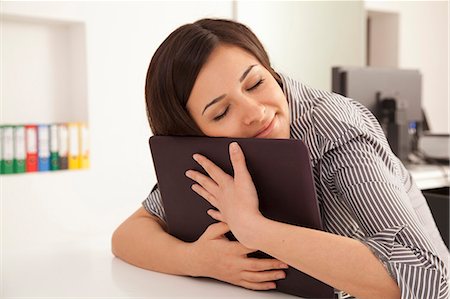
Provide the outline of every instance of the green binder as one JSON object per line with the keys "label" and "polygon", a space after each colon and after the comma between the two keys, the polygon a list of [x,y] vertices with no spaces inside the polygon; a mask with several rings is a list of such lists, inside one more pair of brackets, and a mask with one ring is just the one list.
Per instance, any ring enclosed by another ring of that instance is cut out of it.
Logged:
{"label": "green binder", "polygon": [[2,127],[2,153],[1,168],[2,174],[9,174],[14,173],[13,160],[14,156],[13,133],[13,126],[6,125]]}
{"label": "green binder", "polygon": [[59,157],[58,148],[59,150],[58,143],[58,126],[57,124],[54,124],[50,125],[50,170],[57,170],[60,168],[59,165]]}
{"label": "green binder", "polygon": [[3,126],[0,125],[0,174],[3,174]]}
{"label": "green binder", "polygon": [[22,173],[26,171],[25,160],[26,160],[26,156],[25,133],[25,127],[21,125],[18,125],[13,127],[14,149],[14,156],[13,165],[14,173]]}

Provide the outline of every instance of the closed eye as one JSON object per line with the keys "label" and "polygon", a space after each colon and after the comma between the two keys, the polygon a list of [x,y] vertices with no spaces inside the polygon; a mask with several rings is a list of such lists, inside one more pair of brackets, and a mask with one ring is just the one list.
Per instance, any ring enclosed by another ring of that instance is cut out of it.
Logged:
{"label": "closed eye", "polygon": [[217,116],[212,120],[217,121],[218,121],[224,117],[228,112],[230,106],[228,106],[222,114]]}
{"label": "closed eye", "polygon": [[[227,106],[227,107],[223,113],[213,118],[214,121],[218,121],[220,120],[226,116],[229,110],[229,107],[231,106]],[[250,91],[256,90],[262,83],[263,83],[265,79],[262,78],[255,84],[251,87],[245,90]]]}
{"label": "closed eye", "polygon": [[251,87],[247,89],[247,91],[251,91],[256,89],[257,88],[263,83],[265,79],[260,79],[256,84]]}

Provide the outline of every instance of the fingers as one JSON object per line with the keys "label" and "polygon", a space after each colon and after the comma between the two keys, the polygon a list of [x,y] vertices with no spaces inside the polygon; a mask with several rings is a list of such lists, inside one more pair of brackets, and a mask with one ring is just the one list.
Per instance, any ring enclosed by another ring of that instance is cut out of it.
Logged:
{"label": "fingers", "polygon": [[243,271],[241,274],[242,279],[249,282],[268,282],[276,280],[284,279],[286,276],[285,272],[282,270],[275,270],[273,271],[254,272],[250,271]]}
{"label": "fingers", "polygon": [[212,179],[205,175],[197,171],[193,170],[187,170],[185,173],[186,176],[200,184],[203,188],[212,192],[216,191],[218,187],[217,183]]}
{"label": "fingers", "polygon": [[239,285],[243,287],[252,290],[262,290],[260,291],[266,290],[276,289],[276,284],[273,282],[267,282],[259,283],[244,281],[242,281]]}
{"label": "fingers", "polygon": [[212,218],[221,222],[225,222],[223,217],[221,213],[218,211],[211,209],[207,211],[207,214],[211,216]]}
{"label": "fingers", "polygon": [[249,271],[265,271],[277,269],[287,269],[288,265],[282,262],[275,259],[265,259],[251,258],[247,258],[245,262],[246,262],[245,268]]}
{"label": "fingers", "polygon": [[216,198],[213,195],[200,185],[198,184],[193,184],[191,187],[191,189],[206,200],[212,205],[217,208],[218,203],[217,202]]}
{"label": "fingers", "polygon": [[196,155],[193,155],[194,160],[202,166],[202,167],[208,174],[217,184],[222,185],[227,179],[231,179],[231,177],[220,168],[207,158],[199,154],[194,154]]}
{"label": "fingers", "polygon": [[217,223],[211,224],[205,231],[202,236],[202,237],[206,237],[206,238],[211,240],[214,239],[222,238],[226,233],[230,231],[230,230],[227,224],[223,222],[219,222]]}
{"label": "fingers", "polygon": [[234,179],[237,180],[246,179],[250,179],[251,181],[251,176],[249,173],[246,165],[244,153],[240,147],[237,142],[231,142],[229,148],[230,158],[231,160],[234,172]]}
{"label": "fingers", "polygon": [[[267,270],[265,271],[242,271],[240,276],[242,280],[240,284],[241,285],[249,289],[258,290],[264,290],[275,289],[276,285],[274,281],[286,278],[286,273],[282,270]],[[280,262],[274,260],[270,260],[274,266],[279,264]],[[276,269],[275,267],[271,269]]]}

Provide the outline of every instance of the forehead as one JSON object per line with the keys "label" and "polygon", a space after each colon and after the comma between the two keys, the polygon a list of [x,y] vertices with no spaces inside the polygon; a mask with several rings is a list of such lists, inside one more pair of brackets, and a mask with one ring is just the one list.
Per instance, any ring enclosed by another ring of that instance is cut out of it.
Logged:
{"label": "forehead", "polygon": [[199,76],[203,73],[209,70],[214,71],[223,71],[221,72],[232,71],[244,67],[248,64],[255,63],[259,63],[257,59],[249,52],[239,47],[231,45],[224,44],[220,44],[212,51],[205,64],[200,71]]}
{"label": "forehead", "polygon": [[250,53],[243,49],[236,46],[226,45],[218,45],[211,53],[198,75],[195,82],[189,98],[188,105],[194,105],[198,102],[202,103],[212,99],[213,98],[227,93],[227,89],[230,87],[240,83],[239,80],[246,69],[251,65],[260,64],[258,60]]}

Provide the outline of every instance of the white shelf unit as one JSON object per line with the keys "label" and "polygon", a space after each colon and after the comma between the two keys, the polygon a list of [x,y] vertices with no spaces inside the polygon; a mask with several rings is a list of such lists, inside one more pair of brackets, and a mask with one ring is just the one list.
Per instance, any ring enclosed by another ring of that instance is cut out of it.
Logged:
{"label": "white shelf unit", "polygon": [[1,114],[0,124],[24,124],[70,122],[88,122],[87,81],[86,42],[85,25],[81,22],[72,22],[30,17],[26,16],[2,14],[1,23],[1,41],[2,45],[1,56]]}
{"label": "white shelf unit", "polygon": [[88,125],[86,41],[85,26],[83,22],[74,22],[17,15],[1,14],[1,102],[0,125],[14,125],[45,124],[81,122]]}

